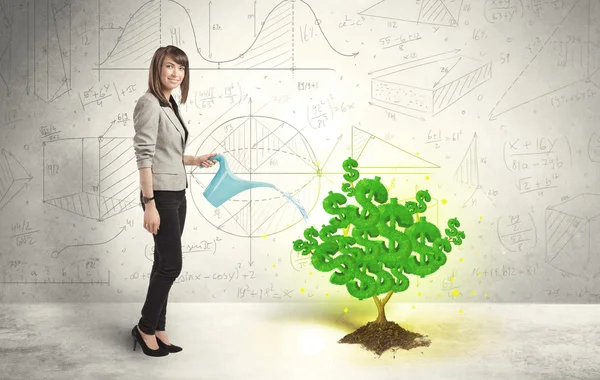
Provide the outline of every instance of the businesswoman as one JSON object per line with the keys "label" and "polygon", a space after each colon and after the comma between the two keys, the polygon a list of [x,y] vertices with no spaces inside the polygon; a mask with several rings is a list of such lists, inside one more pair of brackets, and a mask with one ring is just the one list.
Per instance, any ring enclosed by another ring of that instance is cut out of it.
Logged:
{"label": "businesswoman", "polygon": [[170,93],[180,86],[182,104],[186,102],[190,85],[188,56],[182,50],[170,45],[156,50],[151,60],[147,92],[138,99],[133,115],[135,133],[134,146],[141,187],[140,195],[142,208],[144,212],[143,227],[152,234],[154,241],[154,259],[146,298],[138,323],[132,330],[135,351],[136,343],[140,344],[145,354],[151,356],[163,356],[179,351],[183,349],[170,343],[165,328],[168,293],[182,269],[181,237],[186,217],[186,190],[188,186],[185,165],[210,167],[217,162],[212,159],[217,153],[194,156],[184,155],[188,137],[188,131],[182,119],[176,102]]}

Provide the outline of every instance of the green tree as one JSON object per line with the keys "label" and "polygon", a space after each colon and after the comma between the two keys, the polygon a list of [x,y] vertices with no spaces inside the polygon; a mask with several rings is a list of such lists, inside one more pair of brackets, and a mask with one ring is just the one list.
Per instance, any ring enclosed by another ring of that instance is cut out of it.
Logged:
{"label": "green tree", "polygon": [[[416,192],[416,202],[398,203],[397,198],[388,199],[388,191],[377,176],[373,179],[363,178],[354,186],[359,177],[357,161],[350,157],[343,162],[345,184],[341,186],[343,193],[329,192],[323,203],[324,210],[334,217],[318,231],[313,225],[304,231],[304,239],[293,241],[293,249],[303,255],[311,255],[311,262],[314,268],[323,272],[333,271],[329,279],[332,284],[345,286],[350,295],[360,300],[372,297],[379,312],[375,323],[386,324],[385,306],[394,293],[404,291],[409,288],[408,274],[424,277],[432,274],[445,264],[453,245],[461,245],[466,233],[457,230],[461,223],[455,218],[448,220],[444,237],[436,226],[417,214],[426,211],[431,198],[427,189]],[[346,202],[353,196],[361,207]],[[384,294],[383,300],[377,297]],[[341,229],[343,234],[336,234]]]}

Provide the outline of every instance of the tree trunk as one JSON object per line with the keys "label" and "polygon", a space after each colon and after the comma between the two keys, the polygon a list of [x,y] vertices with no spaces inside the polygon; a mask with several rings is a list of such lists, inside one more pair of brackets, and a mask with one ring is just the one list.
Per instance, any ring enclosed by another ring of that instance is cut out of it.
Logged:
{"label": "tree trunk", "polygon": [[384,324],[388,322],[385,315],[385,306],[394,292],[390,290],[386,295],[383,300],[381,300],[375,295],[374,294],[373,298],[377,307],[378,313],[377,319],[374,321],[377,323]]}

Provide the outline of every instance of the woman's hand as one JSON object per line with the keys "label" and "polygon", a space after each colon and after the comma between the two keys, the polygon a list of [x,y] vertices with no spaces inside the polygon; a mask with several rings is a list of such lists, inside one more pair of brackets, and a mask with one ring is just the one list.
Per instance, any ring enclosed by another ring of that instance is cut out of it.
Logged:
{"label": "woman's hand", "polygon": [[199,156],[196,156],[196,164],[197,166],[210,167],[214,165],[218,161],[214,160],[209,160],[213,157],[217,155],[217,153],[212,153],[203,155]]}
{"label": "woman's hand", "polygon": [[160,217],[158,212],[154,204],[154,200],[145,207],[144,216],[144,228],[148,231],[156,235],[158,231],[160,223]]}

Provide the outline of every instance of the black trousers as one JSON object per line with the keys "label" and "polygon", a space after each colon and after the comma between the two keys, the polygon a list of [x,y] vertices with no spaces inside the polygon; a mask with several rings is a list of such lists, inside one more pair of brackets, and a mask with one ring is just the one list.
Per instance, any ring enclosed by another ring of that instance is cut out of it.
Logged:
{"label": "black trousers", "polygon": [[[160,218],[160,225],[156,235],[152,234],[155,243],[154,257],[146,299],[141,312],[141,317],[138,323],[140,330],[147,334],[154,334],[156,330],[165,331],[168,294],[172,285],[182,271],[182,258],[181,237],[184,227],[186,215],[186,201],[185,190],[177,191],[153,191],[154,194],[156,207]],[[145,206],[142,202],[142,207],[145,212]],[[142,193],[140,191],[140,200]]]}

